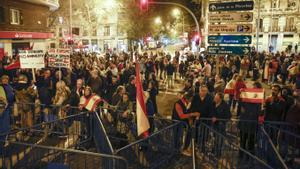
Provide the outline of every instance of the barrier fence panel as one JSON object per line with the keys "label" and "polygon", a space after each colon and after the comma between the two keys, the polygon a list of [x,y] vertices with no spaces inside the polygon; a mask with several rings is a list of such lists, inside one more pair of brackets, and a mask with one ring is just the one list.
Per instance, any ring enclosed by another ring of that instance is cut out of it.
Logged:
{"label": "barrier fence panel", "polygon": [[11,118],[10,116],[11,121],[12,129],[18,129],[27,127],[31,127],[37,124],[44,122],[54,121],[55,120],[64,118],[71,115],[78,114],[80,111],[78,107],[75,107],[63,105],[48,105],[37,103],[31,103],[15,102],[13,106],[9,107],[9,111],[11,112]]}
{"label": "barrier fence panel", "polygon": [[88,113],[83,112],[78,114],[69,116],[64,118],[42,123],[36,124],[31,127],[22,128],[14,130],[8,133],[1,133],[2,138],[6,138],[7,140],[14,141],[19,141],[25,143],[45,145],[54,146],[56,147],[77,149],[83,144],[87,142],[91,141],[92,138],[90,132],[90,128],[91,120]]}
{"label": "barrier fence panel", "polygon": [[[42,169],[89,169],[127,169],[127,164],[126,160],[120,157],[109,155],[80,151],[76,150],[64,149],[56,147],[43,146],[39,145],[30,144],[15,142],[9,142],[9,144],[4,150],[1,154],[0,163],[0,168],[5,169],[33,169],[37,168]],[[111,161],[114,163],[107,163],[107,161]]]}
{"label": "barrier fence panel", "polygon": [[[197,136],[196,138],[198,149],[203,160],[208,161],[212,161],[211,165],[215,168],[249,168],[249,166],[256,168],[272,168],[276,169],[287,168],[284,162],[271,140],[268,136],[267,132],[261,127],[256,126],[252,123],[246,123],[246,125],[235,130],[234,129],[229,121],[228,121],[230,128],[226,128],[227,124],[225,123],[218,123],[213,125],[209,120],[200,121],[200,122],[197,126]],[[242,121],[238,121],[241,126]],[[235,123],[236,126],[238,123]]]}
{"label": "barrier fence panel", "polygon": [[[154,133],[147,138],[141,139],[126,146],[120,149],[116,150],[115,154],[124,157],[128,161],[130,161],[130,168],[137,168],[141,169],[146,168],[159,168],[167,164],[169,163],[167,162],[178,153],[180,149],[175,145],[177,144],[179,145],[183,143],[179,143],[182,139],[178,137],[179,132],[183,132],[182,127],[183,129],[183,124],[179,122],[173,122],[173,124],[165,128]],[[162,120],[157,120],[160,121]]]}
{"label": "barrier fence panel", "polygon": [[[279,152],[283,159],[289,163],[288,165],[293,167],[296,168],[300,168],[300,161],[299,163],[300,155],[300,124],[296,125],[286,124],[287,123],[282,123],[276,122],[278,123],[266,123],[264,126],[266,132],[269,133],[270,138]],[[295,159],[298,159],[298,162],[295,161]]]}
{"label": "barrier fence panel", "polygon": [[97,150],[98,152],[106,154],[113,154],[114,150],[110,141],[107,134],[103,124],[100,118],[98,113],[93,113],[93,136]]}

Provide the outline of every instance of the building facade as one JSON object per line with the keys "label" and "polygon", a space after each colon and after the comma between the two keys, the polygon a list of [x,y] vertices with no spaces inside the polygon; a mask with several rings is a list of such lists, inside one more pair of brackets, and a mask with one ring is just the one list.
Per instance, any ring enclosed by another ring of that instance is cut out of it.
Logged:
{"label": "building facade", "polygon": [[104,4],[98,8],[94,8],[82,7],[72,3],[70,8],[70,1],[65,1],[61,3],[61,7],[53,17],[54,23],[52,26],[55,37],[51,41],[51,47],[55,47],[64,48],[72,45],[74,49],[77,49],[100,52],[113,51],[128,51],[128,41],[125,34],[120,27],[120,22],[121,24],[123,16],[122,9],[118,6],[107,6],[106,2],[111,2],[108,0],[100,1]]}
{"label": "building facade", "polygon": [[[300,43],[300,0],[260,0],[260,16],[259,20],[260,24],[259,28],[259,39],[258,43],[259,51],[264,51],[262,50],[269,51],[270,48],[274,52],[281,51],[285,51],[288,46],[290,46],[294,49],[295,45],[299,45]],[[259,0],[256,0],[256,9],[253,16],[258,16]],[[254,45],[256,45],[256,39],[255,41],[256,36],[254,34]]]}
{"label": "building facade", "polygon": [[48,17],[52,11],[59,8],[59,4],[58,0],[1,0],[0,3],[0,50],[5,52],[11,56],[17,54],[18,50],[25,49],[34,49],[47,51],[48,47],[48,40],[53,37],[53,34],[48,27]]}
{"label": "building facade", "polygon": [[[253,0],[254,2],[253,18],[254,18],[252,23],[254,28],[252,34],[253,40],[251,45],[255,47],[258,39],[258,51],[269,51],[270,47],[272,52],[285,51],[288,46],[292,46],[293,50],[295,46],[300,44],[300,0]],[[222,3],[217,0],[210,0],[206,1],[200,0],[194,0],[194,2],[202,4],[202,18],[200,19],[203,24],[202,29],[202,33],[204,40],[206,46],[208,46],[207,41],[207,37],[210,35],[208,31],[208,24],[209,26],[208,15],[209,11],[208,8],[210,3]],[[258,30],[260,38],[256,39],[257,21],[259,22],[259,26]],[[233,0],[224,0],[221,2],[232,2]],[[242,1],[240,0],[234,0],[236,1]]]}

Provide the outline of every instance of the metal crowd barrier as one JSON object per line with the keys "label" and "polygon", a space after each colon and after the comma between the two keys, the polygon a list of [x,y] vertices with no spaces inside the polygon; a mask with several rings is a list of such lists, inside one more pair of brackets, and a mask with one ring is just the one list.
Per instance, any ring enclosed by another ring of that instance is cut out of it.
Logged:
{"label": "metal crowd barrier", "polygon": [[47,122],[52,121],[70,116],[71,115],[77,114],[81,112],[78,107],[75,107],[63,105],[48,105],[37,103],[29,103],[17,102],[19,103],[14,103],[10,108],[9,106],[10,112],[10,117],[11,129],[14,130],[14,129],[18,130],[21,128],[27,127],[31,127],[34,125],[39,124],[43,122]]}
{"label": "metal crowd barrier", "polygon": [[[108,154],[88,153],[94,151],[89,149],[93,144],[93,122],[93,113],[85,112],[81,112],[81,113],[55,120],[33,125],[32,127],[21,128],[7,133],[0,133],[6,136],[7,140],[0,140],[1,168],[44,168],[51,168],[86,169],[94,168],[105,169],[127,169],[127,164],[126,159]],[[29,131],[32,135],[26,139],[21,136],[26,136]],[[86,150],[84,152],[79,150]]]}
{"label": "metal crowd barrier", "polygon": [[[240,145],[236,144],[226,137],[225,133],[222,133],[213,127],[205,123],[201,122],[197,127],[199,134],[196,138],[200,158],[204,161],[209,162],[212,168],[223,169],[231,168],[248,169],[249,167],[259,169],[265,168],[270,169],[279,169],[284,168],[285,165],[279,166],[272,166],[269,162],[261,158],[265,158],[263,155],[259,156],[255,155],[257,150],[252,150],[255,152],[254,154],[243,148]],[[272,158],[280,158],[280,156],[274,156],[272,153]],[[263,151],[260,148],[259,152],[261,155]],[[255,140],[256,143],[260,140]],[[262,145],[265,146],[266,144]]]}
{"label": "metal crowd barrier", "polygon": [[179,129],[183,127],[183,124],[179,122],[174,122],[173,124],[160,130],[155,132],[147,138],[141,139],[115,151],[115,155],[121,156],[125,158],[132,163],[130,163],[130,168],[160,168],[168,164],[169,161],[179,153],[180,148],[176,146],[176,141],[180,141],[177,136]]}
{"label": "metal crowd barrier", "polygon": [[150,136],[146,138],[136,137],[136,129],[134,129],[134,125],[135,121],[128,121],[120,127],[121,126],[115,126],[118,124],[118,120],[125,120],[123,119],[108,120],[108,115],[106,110],[100,110],[99,112],[94,114],[94,137],[96,144],[97,150],[102,153],[106,153],[111,154],[125,158],[129,162],[129,168],[158,168],[163,166],[167,164],[172,157],[179,153],[180,147],[176,146],[176,143],[182,141],[181,139],[177,140],[179,138],[176,136],[182,132],[183,124],[179,122],[160,118],[153,117],[149,117],[150,122],[153,126],[153,128],[150,132]]}
{"label": "metal crowd barrier", "polygon": [[[264,127],[267,133],[269,133],[270,138],[279,152],[280,154],[288,164],[288,166],[290,166],[294,168],[300,168],[300,124],[296,124],[292,125],[290,124],[282,123],[276,122],[278,123],[265,123]],[[299,159],[296,163],[295,159]]]}
{"label": "metal crowd barrier", "polygon": [[[299,141],[300,135],[298,126],[282,122],[266,122],[262,125],[259,125],[257,121],[243,120],[234,119],[230,120],[226,119],[219,119],[213,124],[211,119],[201,119],[198,123],[196,129],[197,130],[196,137],[199,152],[201,152],[203,156],[212,157],[212,159],[230,162],[235,160],[233,159],[239,159],[238,163],[230,164],[242,168],[244,167],[239,165],[246,164],[250,162],[260,163],[260,167],[266,165],[272,168],[298,168],[300,164],[292,163],[287,164],[288,160],[300,159],[299,146]],[[232,154],[223,159],[222,155],[227,152],[231,152]],[[256,158],[259,158],[258,162]]]}
{"label": "metal crowd barrier", "polygon": [[75,115],[71,115],[67,117],[37,124],[36,124],[31,127],[26,127],[13,130],[7,133],[0,133],[1,138],[5,138],[11,141],[18,141],[26,143],[46,142],[45,144],[53,140],[57,139],[62,140],[67,140],[57,145],[63,148],[73,148],[80,145],[80,144],[88,141],[92,139],[89,129],[91,128],[90,125],[91,125],[89,117],[89,113],[85,112],[80,113]]}
{"label": "metal crowd barrier", "polygon": [[[121,157],[104,154],[95,153],[83,151],[67,149],[56,147],[47,146],[32,144],[23,143],[17,142],[9,142],[9,146],[5,148],[5,151],[1,153],[0,164],[0,168],[5,169],[33,169],[37,168],[42,169],[101,169],[127,169],[128,164],[125,159]],[[107,163],[108,159],[115,163]]]}

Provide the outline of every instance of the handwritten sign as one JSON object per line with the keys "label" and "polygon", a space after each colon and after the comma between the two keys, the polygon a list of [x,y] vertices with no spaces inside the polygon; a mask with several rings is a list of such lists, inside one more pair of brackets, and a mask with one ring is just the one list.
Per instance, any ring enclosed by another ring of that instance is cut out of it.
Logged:
{"label": "handwritten sign", "polygon": [[41,50],[21,50],[19,51],[20,61],[20,67],[23,68],[43,68],[45,67],[44,56],[44,52]]}
{"label": "handwritten sign", "polygon": [[48,65],[49,67],[62,68],[69,68],[70,66],[70,50],[66,49],[52,49],[48,51],[49,56],[48,57]]}

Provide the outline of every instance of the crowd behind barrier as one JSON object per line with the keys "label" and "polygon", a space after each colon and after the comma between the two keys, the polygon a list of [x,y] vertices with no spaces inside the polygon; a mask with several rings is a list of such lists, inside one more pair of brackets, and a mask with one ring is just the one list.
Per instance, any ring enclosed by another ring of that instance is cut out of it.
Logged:
{"label": "crowd behind barrier", "polygon": [[[135,110],[136,89],[135,84],[135,59],[139,60],[143,82],[143,86],[148,116],[159,116],[159,111],[157,107],[156,98],[161,87],[169,89],[174,87],[175,80],[185,79],[184,87],[181,93],[181,97],[174,105],[172,118],[188,124],[183,128],[172,129],[168,134],[175,135],[174,145],[177,150],[183,150],[183,154],[189,154],[191,138],[192,119],[198,119],[212,118],[212,124],[217,124],[221,130],[214,129],[207,133],[216,131],[224,135],[224,125],[219,119],[229,119],[233,116],[241,121],[227,133],[228,139],[233,139],[234,143],[240,142],[240,148],[251,154],[253,150],[253,135],[257,128],[257,124],[239,123],[244,120],[254,121],[262,125],[266,121],[287,123],[296,129],[291,133],[278,126],[266,131],[275,146],[281,143],[274,138],[281,138],[290,140],[287,145],[280,146],[287,155],[291,152],[290,147],[295,146],[298,138],[300,117],[298,112],[300,108],[299,96],[300,82],[300,72],[299,55],[284,52],[272,54],[264,52],[260,53],[252,51],[250,56],[213,56],[206,53],[198,54],[176,52],[174,56],[163,53],[144,53],[144,55],[120,53],[107,54],[103,57],[99,57],[94,54],[80,53],[72,53],[70,68],[48,68],[35,70],[21,69],[15,65],[19,57],[5,57],[2,61],[0,95],[1,110],[0,119],[0,140],[10,139],[7,134],[11,130],[22,131],[21,135],[27,136],[21,141],[28,140],[36,133],[32,129],[35,124],[52,124],[47,127],[41,126],[43,132],[59,130],[59,136],[68,137],[68,131],[63,131],[71,125],[68,120],[62,120],[66,117],[75,115],[82,111],[89,112],[83,119],[88,119],[80,122],[80,135],[85,138],[101,139],[93,134],[93,129],[109,137],[101,141],[114,140],[121,147],[125,146],[131,142],[138,141],[129,149],[138,149],[138,147],[152,147],[156,146],[139,145],[139,139],[136,135]],[[271,96],[267,96],[263,103],[251,103],[243,102],[240,97],[241,90],[247,88],[264,88],[272,84],[279,84],[271,86]],[[107,109],[102,109],[97,118],[91,116],[99,106],[109,105]],[[150,119],[150,131],[155,134],[155,122]],[[299,156],[299,150],[292,152],[293,159]],[[184,139],[185,144],[182,148],[178,141]],[[200,133],[194,138],[198,140],[204,135]],[[211,123],[203,122],[204,126],[211,127]],[[56,120],[60,121],[60,125],[51,123]],[[99,150],[104,145],[95,145]],[[153,137],[154,141],[150,140],[149,145],[157,140]],[[145,151],[153,151],[153,149],[145,148]],[[110,132],[118,135],[110,136]],[[238,134],[234,130],[241,130]],[[111,145],[106,144],[105,149]],[[110,153],[111,149],[104,152]],[[252,130],[245,133],[248,129]],[[204,137],[205,140],[210,137]]]}

